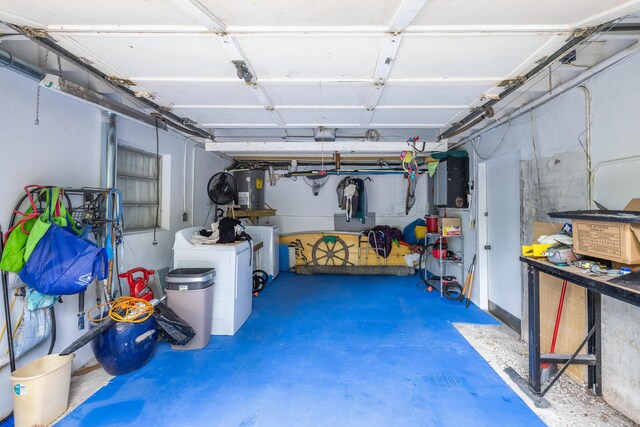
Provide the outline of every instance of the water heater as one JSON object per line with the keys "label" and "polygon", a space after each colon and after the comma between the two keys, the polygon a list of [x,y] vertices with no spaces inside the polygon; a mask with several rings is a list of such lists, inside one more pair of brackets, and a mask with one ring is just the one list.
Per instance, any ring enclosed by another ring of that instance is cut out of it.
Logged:
{"label": "water heater", "polygon": [[234,171],[233,174],[237,182],[238,190],[236,204],[240,205],[241,209],[248,210],[259,210],[265,208],[264,201],[264,182],[265,170],[242,170],[240,171]]}

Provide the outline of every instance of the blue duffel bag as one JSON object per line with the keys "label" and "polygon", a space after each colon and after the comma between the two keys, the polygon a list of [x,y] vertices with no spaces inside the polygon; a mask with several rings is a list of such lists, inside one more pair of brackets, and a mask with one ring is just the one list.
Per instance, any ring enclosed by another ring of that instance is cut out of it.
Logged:
{"label": "blue duffel bag", "polygon": [[22,281],[39,292],[50,295],[69,295],[84,292],[94,279],[103,280],[107,277],[108,263],[106,251],[87,240],[52,223],[48,230],[38,243],[19,275]]}

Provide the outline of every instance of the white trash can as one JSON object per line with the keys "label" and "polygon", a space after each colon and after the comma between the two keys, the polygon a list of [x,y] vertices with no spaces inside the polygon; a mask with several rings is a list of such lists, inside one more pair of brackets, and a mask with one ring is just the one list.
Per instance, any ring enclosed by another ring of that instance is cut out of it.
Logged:
{"label": "white trash can", "polygon": [[213,289],[215,274],[215,268],[179,268],[168,272],[166,279],[167,287],[166,291],[167,299],[167,305],[181,318],[185,321],[195,330],[196,334],[194,338],[184,346],[172,345],[172,349],[183,350],[193,350],[205,347],[210,341],[212,321]]}
{"label": "white trash can", "polygon": [[55,354],[51,354],[34,361],[13,371],[10,377],[13,389],[14,415],[14,422],[16,427],[28,427],[38,424],[48,425],[66,411],[68,407],[70,383],[74,354],[62,356]]}

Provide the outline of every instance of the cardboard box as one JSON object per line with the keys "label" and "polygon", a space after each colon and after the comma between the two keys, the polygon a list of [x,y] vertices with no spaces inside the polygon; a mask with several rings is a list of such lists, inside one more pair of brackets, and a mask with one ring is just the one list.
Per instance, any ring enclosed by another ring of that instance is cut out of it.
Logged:
{"label": "cardboard box", "polygon": [[461,236],[461,218],[451,218],[445,217],[443,218],[439,218],[439,227],[440,233],[444,236]]}
{"label": "cardboard box", "polygon": [[613,261],[612,266],[615,269],[619,269],[623,267],[629,268],[632,272],[634,272],[640,270],[640,264],[624,264]]}
{"label": "cardboard box", "polygon": [[[573,248],[575,253],[617,262],[624,264],[640,264],[640,224],[630,224],[615,222],[602,221],[572,220],[573,232]],[[632,199],[623,210],[632,211],[640,211],[640,199]]]}

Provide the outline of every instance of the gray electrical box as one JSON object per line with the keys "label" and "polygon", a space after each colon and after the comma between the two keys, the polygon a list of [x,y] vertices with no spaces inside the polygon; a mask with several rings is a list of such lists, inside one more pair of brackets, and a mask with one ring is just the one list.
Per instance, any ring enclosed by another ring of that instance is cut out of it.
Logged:
{"label": "gray electrical box", "polygon": [[364,223],[359,219],[355,218],[351,218],[349,222],[346,221],[346,214],[334,214],[334,231],[354,231],[358,232],[366,230],[373,228],[376,224],[375,219],[375,213],[369,212]]}

